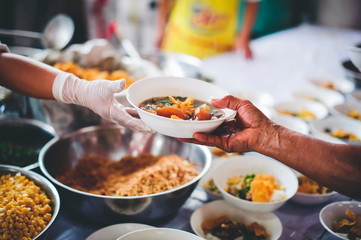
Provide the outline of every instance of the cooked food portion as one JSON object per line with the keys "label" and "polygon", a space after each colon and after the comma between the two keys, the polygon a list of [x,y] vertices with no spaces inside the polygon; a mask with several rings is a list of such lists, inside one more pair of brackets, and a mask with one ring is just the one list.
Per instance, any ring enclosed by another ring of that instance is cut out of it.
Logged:
{"label": "cooked food portion", "polygon": [[21,167],[25,167],[26,166],[34,163],[37,162],[38,158],[38,153],[33,149],[23,146],[16,144],[5,142],[1,142],[0,145],[0,164],[6,164],[13,165]]}
{"label": "cooked food portion", "polygon": [[335,232],[340,233],[349,239],[354,240],[360,239],[361,237],[361,216],[358,216],[350,210],[348,209],[347,208],[345,217],[338,221],[337,221],[332,230]]}
{"label": "cooked food portion", "polygon": [[192,163],[187,160],[182,158],[177,155],[166,155],[157,157],[148,153],[144,153],[136,157],[130,156],[126,156],[118,161],[112,161],[94,156],[90,156],[79,160],[74,170],[70,171],[56,177],[59,181],[68,186],[79,190],[95,194],[110,196],[133,196],[146,195],[170,190],[182,185],[192,180],[199,174]]}
{"label": "cooked food portion", "polygon": [[69,62],[60,62],[55,64],[54,67],[66,72],[71,73],[80,78],[83,79],[90,81],[98,79],[113,80],[125,79],[126,81],[126,87],[128,87],[133,83],[136,81],[130,77],[127,72],[121,70],[109,71],[105,71],[101,70],[98,68],[84,68],[77,64],[71,61],[67,61]]}
{"label": "cooked food portion", "polygon": [[270,202],[283,200],[286,196],[283,187],[279,185],[274,177],[270,175],[266,174],[250,174],[245,176],[234,176],[227,180],[227,186],[225,189],[227,192],[239,198],[250,201],[257,202]]}
{"label": "cooked food portion", "polygon": [[8,174],[1,176],[0,181],[0,239],[15,239],[30,240],[36,237],[47,225],[51,221],[52,213],[51,202],[44,192],[32,181],[19,173],[15,175]]}
{"label": "cooked food portion", "polygon": [[301,193],[314,194],[323,194],[331,192],[331,190],[323,186],[311,179],[303,175],[302,174],[299,178],[298,176],[299,186],[297,192]]}
{"label": "cooked food portion", "polygon": [[224,112],[202,101],[196,100],[192,98],[187,97],[173,96],[169,96],[165,97],[159,97],[148,99],[142,102],[139,106],[139,108],[151,113],[161,116],[174,119],[199,121],[217,119],[224,116]]}
{"label": "cooked food portion", "polygon": [[334,137],[338,138],[342,140],[349,141],[360,141],[360,140],[357,135],[356,135],[352,133],[346,132],[343,130],[338,128],[333,130],[328,128],[327,127],[324,131]]}
{"label": "cooked food portion", "polygon": [[240,154],[235,152],[233,153],[229,153],[219,148],[215,147],[211,148],[211,150],[212,154],[218,157],[226,158],[229,157],[237,155],[238,155]]}
{"label": "cooked food portion", "polygon": [[208,190],[214,193],[219,194],[220,194],[220,192],[218,188],[215,184],[213,178],[210,178],[207,183],[203,184],[203,187]]}
{"label": "cooked food portion", "polygon": [[360,120],[361,122],[361,114],[355,109],[350,109],[350,111],[349,111],[347,116],[353,118],[357,120]]}
{"label": "cooked food portion", "polygon": [[316,118],[316,116],[311,112],[305,109],[302,109],[298,112],[293,112],[285,110],[277,110],[278,113],[285,115],[291,116],[298,117],[305,120],[312,120]]}
{"label": "cooked food portion", "polygon": [[256,222],[254,222],[249,225],[245,223],[239,222],[241,221],[232,220],[226,215],[222,215],[215,218],[202,222],[201,227],[207,239],[212,240],[224,240],[245,239],[264,240],[269,239],[268,235],[265,228]]}

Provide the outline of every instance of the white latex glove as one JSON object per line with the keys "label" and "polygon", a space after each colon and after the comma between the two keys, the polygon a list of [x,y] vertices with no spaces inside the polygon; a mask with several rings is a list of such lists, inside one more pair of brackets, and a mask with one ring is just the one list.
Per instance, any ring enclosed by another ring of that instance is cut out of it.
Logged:
{"label": "white latex glove", "polygon": [[[115,100],[114,94],[118,93],[124,90],[126,84],[124,79],[114,81],[104,80],[99,80],[89,81],[80,79],[74,75],[62,71],[54,80],[53,89],[52,89],[54,98],[59,101],[70,104],[75,104],[87,107],[92,110],[103,118],[115,123],[131,129],[135,131],[141,131],[143,132],[151,130],[146,126],[145,126],[142,120],[132,117],[124,106]],[[132,112],[131,108],[129,112]]]}

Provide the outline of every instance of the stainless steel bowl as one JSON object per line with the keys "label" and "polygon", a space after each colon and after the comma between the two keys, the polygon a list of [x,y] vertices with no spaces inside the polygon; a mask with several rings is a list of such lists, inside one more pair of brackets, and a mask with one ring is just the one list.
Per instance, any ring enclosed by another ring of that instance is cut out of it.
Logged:
{"label": "stainless steel bowl", "polygon": [[60,200],[59,195],[57,190],[52,184],[52,183],[42,176],[36,173],[19,167],[8,165],[4,165],[0,164],[0,176],[7,174],[10,174],[15,175],[16,173],[20,173],[25,176],[32,181],[45,192],[47,196],[51,201],[51,206],[53,210],[53,212],[52,217],[50,221],[42,232],[33,239],[39,240],[46,239],[46,236],[49,231],[51,231],[51,226],[56,218],[59,212],[60,206]]}
{"label": "stainless steel bowl", "polygon": [[[62,198],[73,210],[94,221],[108,224],[112,223],[128,221],[143,222],[151,222],[157,220],[161,220],[176,214],[178,210],[188,198],[196,186],[201,177],[205,175],[209,168],[211,163],[211,154],[207,147],[184,143],[177,140],[177,139],[158,134],[153,134],[135,133],[128,129],[113,125],[101,125],[97,126],[84,128],[61,136],[52,140],[44,146],[39,155],[39,162],[42,172],[57,186]],[[148,152],[156,156],[173,153],[185,158],[192,162],[200,173],[196,178],[186,184],[169,191],[149,195],[125,197],[107,196],[93,194],[77,190],[67,186],[56,180],[56,176],[74,168],[80,158],[93,155],[109,159],[115,161],[120,159],[126,155],[135,155],[143,152]]]}
{"label": "stainless steel bowl", "polygon": [[[55,130],[49,125],[43,122],[37,120],[29,119],[0,119],[0,143],[4,143],[9,144],[20,147],[24,147],[31,150],[35,153],[39,153],[41,149],[45,144],[56,136]],[[36,158],[35,161],[25,166],[19,166],[20,167],[24,167],[28,170],[38,167],[38,162]],[[14,165],[18,166],[17,164],[4,163],[0,158],[0,164],[7,164]]]}

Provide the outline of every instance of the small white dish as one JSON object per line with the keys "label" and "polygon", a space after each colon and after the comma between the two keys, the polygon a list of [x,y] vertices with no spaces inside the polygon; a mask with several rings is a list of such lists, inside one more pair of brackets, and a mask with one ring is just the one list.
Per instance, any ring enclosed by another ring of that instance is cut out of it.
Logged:
{"label": "small white dish", "polygon": [[282,233],[282,226],[281,222],[277,216],[271,212],[267,213],[254,213],[232,207],[223,200],[218,200],[206,204],[194,211],[190,219],[190,223],[193,231],[199,236],[203,238],[206,237],[203,231],[201,226],[203,222],[208,220],[222,215],[226,215],[232,220],[238,221],[242,223],[251,224],[252,222],[256,222],[264,227],[265,227],[270,240],[274,240],[279,239]]}
{"label": "small white dish", "polygon": [[[236,156],[221,162],[215,170],[213,175],[215,184],[217,186],[226,202],[235,207],[241,209],[252,212],[264,213],[273,211],[282,206],[288,200],[294,196],[298,188],[298,181],[294,172],[287,166],[271,158],[260,156],[255,156],[245,155],[243,156]],[[235,176],[245,176],[248,174],[257,174],[260,173],[268,174],[274,177],[280,186],[284,188],[284,190],[277,193],[281,199],[276,201],[266,202],[253,202],[236,197],[224,190],[227,186],[227,180]]]}
{"label": "small white dish", "polygon": [[335,78],[323,76],[317,76],[319,77],[314,77],[310,78],[310,83],[314,85],[315,86],[339,92],[346,94],[352,92],[355,88],[355,84],[350,81],[346,79],[340,78]]}
{"label": "small white dish", "polygon": [[156,77],[154,78],[148,78],[136,81],[127,89],[126,96],[129,102],[137,111],[141,119],[152,129],[162,134],[173,137],[180,138],[192,138],[195,132],[211,132],[217,128],[225,119],[233,116],[235,112],[229,109],[222,109],[226,115],[214,120],[194,121],[173,119],[160,116],[150,113],[139,108],[139,105],[145,100],[155,97],[175,96],[190,97],[210,104],[211,99],[218,99],[230,94],[228,92],[214,85],[201,80],[189,78],[175,77]]}
{"label": "small white dish", "polygon": [[[324,194],[312,194],[297,192],[296,193],[291,199],[293,202],[304,205],[315,205],[324,203],[328,201],[334,196],[338,193],[336,191],[332,191]],[[295,173],[297,177],[300,177],[301,175],[300,173],[294,170]]]}
{"label": "small white dish", "polygon": [[319,219],[323,227],[329,232],[336,237],[340,238],[341,239],[348,239],[346,235],[341,233],[337,233],[332,230],[335,223],[346,217],[346,210],[348,209],[354,213],[359,216],[361,215],[361,202],[355,201],[338,201],[340,202],[335,202],[325,206],[320,212],[319,217]]}
{"label": "small white dish", "polygon": [[153,228],[151,229],[143,229],[131,232],[119,238],[118,240],[170,240],[168,239],[177,240],[205,240],[194,234],[181,230],[169,228]]}
{"label": "small white dish", "polygon": [[275,104],[274,109],[277,113],[277,114],[284,115],[286,114],[281,114],[280,111],[285,111],[290,113],[297,114],[303,110],[307,111],[313,114],[315,118],[313,119],[306,119],[298,117],[299,118],[307,122],[325,118],[329,113],[329,111],[325,105],[317,102],[304,100],[291,100],[289,101],[279,102]]}
{"label": "small white dish", "polygon": [[337,130],[335,129],[339,129],[345,132],[351,133],[355,135],[360,139],[361,139],[361,121],[360,123],[353,120],[333,118],[334,117],[328,117],[330,118],[319,120],[313,121],[310,123],[311,133],[314,136],[324,140],[336,143],[343,143],[359,145],[361,144],[361,141],[349,141],[337,138],[338,137],[332,137],[330,133],[326,132],[327,130],[331,132]]}
{"label": "small white dish", "polygon": [[121,224],[117,224],[106,227],[96,231],[86,238],[86,240],[97,240],[101,239],[116,240],[120,237],[130,232],[137,230],[151,228],[156,228],[154,227],[149,225],[136,223],[123,223]]}
{"label": "small white dish", "polygon": [[347,102],[345,103],[336,105],[332,108],[330,110],[331,114],[335,117],[337,118],[353,120],[361,123],[361,120],[356,119],[349,116],[350,111],[353,110],[357,111],[357,113],[361,115],[361,104],[357,104],[353,102]]}
{"label": "small white dish", "polygon": [[308,135],[310,134],[310,129],[307,123],[304,121],[296,117],[287,116],[283,115],[272,114],[270,117],[271,120],[280,125],[303,134]]}
{"label": "small white dish", "polygon": [[359,70],[361,73],[361,47],[353,46],[347,46],[348,51],[350,58],[352,62]]}
{"label": "small white dish", "polygon": [[319,102],[324,104],[328,107],[332,107],[335,105],[340,104],[345,102],[345,98],[344,97],[341,93],[317,87],[312,87],[308,88],[302,89],[297,90],[292,93],[295,98],[300,99],[314,101]]}

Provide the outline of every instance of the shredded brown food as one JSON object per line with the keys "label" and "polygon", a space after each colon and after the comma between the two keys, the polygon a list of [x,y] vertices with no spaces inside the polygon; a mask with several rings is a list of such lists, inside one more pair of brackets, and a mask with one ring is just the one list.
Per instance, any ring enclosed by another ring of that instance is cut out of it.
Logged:
{"label": "shredded brown food", "polygon": [[1,176],[0,181],[0,240],[9,240],[13,239],[30,240],[36,237],[47,225],[51,221],[52,213],[51,202],[44,192],[32,181],[19,173],[15,175],[8,174]]}
{"label": "shredded brown food", "polygon": [[356,215],[356,214],[349,209],[347,209],[345,215],[346,216],[334,224],[333,229],[335,232],[340,233],[347,234],[347,238],[352,240],[356,240],[361,238],[361,216]]}
{"label": "shredded brown food", "polygon": [[144,153],[136,157],[128,156],[123,157],[120,161],[114,161],[94,156],[90,156],[80,159],[74,170],[66,173],[57,177],[59,181],[68,186],[79,190],[95,194],[111,196],[133,196],[146,195],[170,190],[182,185],[192,180],[199,174],[192,163],[176,155],[166,155],[157,157],[148,153]]}

